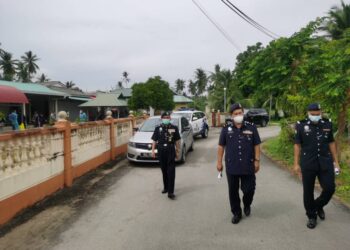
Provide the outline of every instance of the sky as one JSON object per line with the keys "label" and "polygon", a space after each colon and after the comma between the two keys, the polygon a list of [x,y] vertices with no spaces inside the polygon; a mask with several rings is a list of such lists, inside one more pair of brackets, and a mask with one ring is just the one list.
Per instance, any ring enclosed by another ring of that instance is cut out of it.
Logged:
{"label": "sky", "polygon": [[[110,90],[122,77],[122,72],[127,71],[131,80],[129,87],[135,82],[144,82],[150,77],[159,75],[173,86],[176,79],[180,78],[186,80],[193,79],[195,69],[202,67],[208,74],[214,70],[214,65],[219,64],[224,68],[234,69],[236,56],[250,45],[261,42],[265,45],[272,39],[245,22],[219,0],[196,0],[207,12],[229,35],[236,46],[232,45],[199,10],[191,0],[50,0],[0,0],[0,42],[4,50],[12,53],[16,59],[29,49],[41,59],[37,62],[40,68],[39,74],[44,73],[51,79],[63,82],[72,81],[83,90]],[[290,36],[316,17],[325,16],[332,6],[340,5],[340,0],[231,0],[234,4],[256,21],[281,36]],[[350,0],[345,0],[348,4]]]}

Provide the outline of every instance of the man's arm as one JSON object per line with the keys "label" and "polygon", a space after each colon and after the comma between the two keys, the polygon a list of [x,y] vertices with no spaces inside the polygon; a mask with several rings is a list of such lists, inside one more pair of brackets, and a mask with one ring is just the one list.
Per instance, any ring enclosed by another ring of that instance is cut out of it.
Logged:
{"label": "man's arm", "polygon": [[218,147],[217,160],[217,169],[219,172],[223,170],[223,166],[222,162],[224,153],[224,146],[219,145]]}
{"label": "man's arm", "polygon": [[301,172],[300,163],[299,165],[300,155],[301,146],[302,145],[294,143],[294,172],[300,176]]}
{"label": "man's arm", "polygon": [[255,157],[254,161],[255,173],[257,173],[259,171],[260,167],[260,144],[258,144],[254,146]]}
{"label": "man's arm", "polygon": [[181,140],[177,140],[176,143],[176,159],[179,159],[179,153]]}
{"label": "man's arm", "polygon": [[152,144],[152,158],[155,158],[155,151],[156,145],[156,141],[153,141]]}
{"label": "man's arm", "polygon": [[331,142],[329,145],[329,148],[332,155],[333,160],[335,164],[334,167],[338,168],[339,170],[340,168],[340,166],[338,161],[337,152],[336,146],[335,142]]}

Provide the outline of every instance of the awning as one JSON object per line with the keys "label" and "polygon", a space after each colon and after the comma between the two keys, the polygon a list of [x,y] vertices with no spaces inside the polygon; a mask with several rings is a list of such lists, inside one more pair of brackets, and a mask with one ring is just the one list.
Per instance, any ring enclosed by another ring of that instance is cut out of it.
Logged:
{"label": "awning", "polygon": [[28,103],[28,100],[24,93],[17,89],[17,88],[9,86],[0,85],[0,103]]}

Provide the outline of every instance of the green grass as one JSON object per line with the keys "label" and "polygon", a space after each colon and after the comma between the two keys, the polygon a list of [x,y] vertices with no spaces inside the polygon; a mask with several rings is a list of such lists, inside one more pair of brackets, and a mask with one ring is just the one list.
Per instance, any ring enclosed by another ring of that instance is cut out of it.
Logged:
{"label": "green grass", "polygon": [[[271,158],[281,163],[285,166],[287,166],[290,171],[293,167],[293,143],[286,143],[281,140],[280,141],[280,137],[274,137],[276,138],[268,139],[263,145],[263,149],[266,154]],[[336,195],[343,201],[350,204],[350,170],[348,161],[343,160],[341,163],[341,174],[338,176],[336,176],[336,182],[337,186],[336,191]],[[344,149],[343,154],[346,155],[350,150],[349,146]]]}

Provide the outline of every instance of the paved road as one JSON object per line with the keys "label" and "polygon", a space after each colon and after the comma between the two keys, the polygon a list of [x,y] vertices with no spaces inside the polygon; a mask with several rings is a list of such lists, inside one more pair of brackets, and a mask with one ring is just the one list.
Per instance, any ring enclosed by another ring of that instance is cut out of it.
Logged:
{"label": "paved road", "polygon": [[[55,236],[55,240],[46,245],[44,249],[95,249],[148,249],[152,250],[161,249],[279,249],[350,249],[350,212],[336,201],[332,201],[325,210],[327,217],[326,221],[320,222],[317,228],[313,230],[307,229],[305,225],[306,220],[302,203],[302,185],[286,171],[280,169],[266,158],[262,156],[261,169],[257,177],[257,190],[252,209],[252,216],[244,219],[237,225],[231,224],[231,215],[228,200],[228,193],[226,179],[218,180],[215,166],[217,145],[219,130],[213,130],[207,140],[199,139],[195,142],[195,151],[188,155],[186,164],[177,167],[176,186],[177,201],[172,201],[160,193],[162,186],[161,174],[160,169],[152,165],[144,166],[132,166],[128,164],[118,169],[123,177],[117,179],[105,190],[105,194],[92,205],[82,211],[77,219],[70,223]],[[278,130],[274,127],[260,129],[261,137],[273,136]],[[40,232],[31,232],[32,237],[40,237]],[[40,214],[32,219],[40,220]]]}

